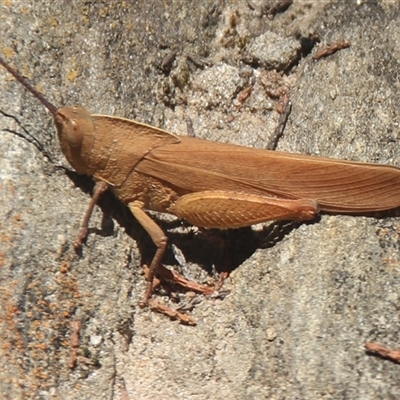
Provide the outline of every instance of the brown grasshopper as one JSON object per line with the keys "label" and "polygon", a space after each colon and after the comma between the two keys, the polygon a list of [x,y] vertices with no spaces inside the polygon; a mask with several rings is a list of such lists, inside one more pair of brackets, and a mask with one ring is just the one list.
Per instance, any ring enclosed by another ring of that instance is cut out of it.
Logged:
{"label": "brown grasshopper", "polygon": [[[211,293],[214,289],[191,283],[164,268],[161,263],[167,244],[167,238],[162,230],[146,213],[146,209],[172,214],[199,227],[210,228],[237,228],[272,220],[310,220],[320,212],[359,214],[396,208],[400,206],[400,169],[392,166],[354,162],[257,149],[181,136],[138,122],[118,117],[91,114],[82,107],[66,107],[58,109],[47,100],[0,57],[0,63],[52,113],[63,153],[73,168],[80,174],[91,175],[96,182],[93,194],[74,246],[79,249],[87,235],[89,220],[94,206],[103,192],[110,189],[124,202],[158,247],[147,272],[148,285],[141,305],[146,307],[152,294],[156,276],[172,276],[178,283],[204,293]],[[161,306],[155,307],[159,310],[188,323],[193,322],[183,315]]]}

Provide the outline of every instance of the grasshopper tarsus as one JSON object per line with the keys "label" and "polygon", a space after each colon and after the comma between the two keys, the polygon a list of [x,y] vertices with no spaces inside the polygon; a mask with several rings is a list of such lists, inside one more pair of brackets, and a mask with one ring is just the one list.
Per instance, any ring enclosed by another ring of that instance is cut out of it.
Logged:
{"label": "grasshopper tarsus", "polygon": [[387,348],[387,347],[375,342],[366,342],[364,345],[367,351],[371,353],[379,356],[385,359],[387,359],[397,364],[400,364],[400,350],[395,350]]}
{"label": "grasshopper tarsus", "polygon": [[76,238],[73,244],[74,248],[76,251],[80,251],[88,235],[88,228],[82,226],[79,230]]}
{"label": "grasshopper tarsus", "polygon": [[151,300],[149,303],[151,310],[156,311],[165,315],[166,315],[172,319],[177,320],[182,324],[191,326],[195,326],[196,322],[193,318],[186,314],[180,312],[161,303],[155,300]]}

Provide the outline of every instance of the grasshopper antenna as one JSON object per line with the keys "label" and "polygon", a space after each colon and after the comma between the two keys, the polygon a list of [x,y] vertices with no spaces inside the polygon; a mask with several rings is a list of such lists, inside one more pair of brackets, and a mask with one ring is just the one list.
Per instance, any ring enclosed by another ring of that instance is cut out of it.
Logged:
{"label": "grasshopper antenna", "polygon": [[41,101],[44,106],[54,115],[57,113],[57,107],[56,107],[51,103],[24,78],[15,70],[0,56],[0,63],[8,72],[14,76],[17,81],[18,81],[29,91],[37,98]]}

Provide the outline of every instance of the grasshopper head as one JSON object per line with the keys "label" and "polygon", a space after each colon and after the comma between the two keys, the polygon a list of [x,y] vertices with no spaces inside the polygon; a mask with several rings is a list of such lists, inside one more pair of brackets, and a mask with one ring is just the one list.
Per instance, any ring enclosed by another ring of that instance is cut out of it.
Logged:
{"label": "grasshopper head", "polygon": [[95,127],[90,113],[82,107],[77,106],[75,107],[65,107],[57,110],[54,116],[55,123],[62,151],[72,167],[79,173],[86,173],[95,131]]}

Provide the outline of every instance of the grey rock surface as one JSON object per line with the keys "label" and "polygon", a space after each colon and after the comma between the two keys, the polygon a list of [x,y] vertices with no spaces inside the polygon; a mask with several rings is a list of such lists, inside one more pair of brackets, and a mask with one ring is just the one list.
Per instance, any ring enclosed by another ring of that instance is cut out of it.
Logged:
{"label": "grey rock surface", "polygon": [[[150,259],[155,249],[144,231],[115,199],[107,196],[100,206],[111,218],[97,208],[90,224],[92,229],[81,256],[74,252],[72,244],[89,199],[90,181],[64,170],[68,165],[59,149],[49,113],[4,71],[0,72],[0,111],[10,116],[0,115],[0,234],[0,392],[3,399],[386,399],[400,397],[399,365],[367,354],[362,345],[367,341],[379,341],[393,348],[399,345],[400,221],[389,213],[383,218],[325,215],[308,224],[269,224],[251,229],[218,233],[230,243],[233,271],[225,284],[226,297],[195,297],[198,302],[190,313],[197,321],[197,327],[189,327],[138,306],[146,287],[141,265]],[[282,43],[291,43],[300,37],[319,36],[317,47],[347,39],[352,46],[317,62],[306,52],[298,51],[298,59],[289,58],[282,47],[284,76],[276,78],[276,93],[289,92],[294,106],[278,150],[313,155],[399,165],[399,97],[400,9],[396,2],[295,2],[272,19],[251,7],[247,1],[89,2],[85,1],[45,2],[2,2],[1,54],[57,106],[81,104],[95,113],[131,118],[183,135],[264,148],[280,117],[276,110],[278,99],[266,94],[263,65],[249,61],[249,45],[263,42],[275,57],[280,47],[267,39],[276,35]],[[165,257],[165,264],[202,283],[212,280],[212,270],[223,265],[220,248],[195,228],[158,214],[154,216],[174,245]],[[70,369],[72,321],[80,320],[78,364]],[[239,101],[239,94],[253,84],[253,90],[244,102]],[[25,137],[32,134],[42,145],[47,155]],[[181,304],[191,299],[182,291]],[[9,130],[24,134],[25,140]]]}

